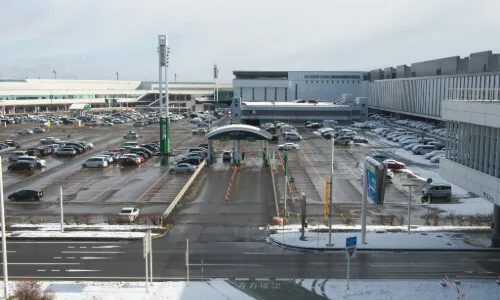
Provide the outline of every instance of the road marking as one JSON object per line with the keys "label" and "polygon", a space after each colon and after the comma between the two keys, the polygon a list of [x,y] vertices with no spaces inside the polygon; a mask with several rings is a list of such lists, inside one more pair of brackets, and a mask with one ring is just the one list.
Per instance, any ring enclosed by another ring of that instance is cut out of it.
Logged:
{"label": "road marking", "polygon": [[240,281],[247,281],[250,279],[248,278],[235,278],[235,280]]}
{"label": "road marking", "polygon": [[[500,259],[488,259],[488,261],[491,261],[496,262],[500,261]],[[467,259],[464,261],[469,261]]]}
{"label": "road marking", "polygon": [[68,246],[68,248],[72,249],[76,247],[74,246]]}
{"label": "road marking", "polygon": [[54,257],[54,259],[62,259],[62,257]]}
{"label": "road marking", "polygon": [[107,259],[111,259],[111,257],[80,257],[80,259],[85,260],[92,260]]}
{"label": "road marking", "polygon": [[67,270],[64,271],[68,272],[98,272],[102,270],[93,270],[77,269],[71,269]]}
{"label": "road marking", "polygon": [[58,272],[61,270],[57,269],[53,269],[50,271],[54,272]]}
{"label": "road marking", "polygon": [[[8,250],[7,253],[16,253],[16,251],[12,251]],[[0,251],[0,253],[3,253],[3,251]]]}
{"label": "road marking", "polygon": [[[8,265],[80,265],[80,263],[58,263],[54,262],[46,263],[16,263],[8,262]],[[3,266],[3,263],[2,264]]]}
{"label": "road marking", "polygon": [[[251,266],[258,267],[263,265],[261,264],[208,264],[204,263],[203,266]],[[188,265],[197,266],[202,266],[202,264],[191,264],[191,263]]]}
{"label": "road marking", "polygon": [[117,242],[103,241],[89,241],[85,242],[79,241],[53,241],[49,242],[45,241],[32,241],[26,242],[16,241],[12,241],[14,242],[9,242],[9,244],[108,244],[112,243],[119,244],[127,244],[131,242],[115,241]]}
{"label": "road marking", "polygon": [[109,245],[107,246],[93,246],[90,248],[99,249],[106,249],[115,248],[119,248],[122,246],[114,245]]}
{"label": "road marking", "polygon": [[269,278],[255,278],[255,281],[269,281]]}
{"label": "road marking", "polygon": [[81,246],[78,248],[84,248],[84,249],[88,247],[85,246]]}
{"label": "road marking", "polygon": [[44,272],[47,270],[43,269],[39,269],[36,271],[40,272]]}
{"label": "road marking", "polygon": [[76,254],[119,254],[124,253],[126,252],[110,251],[106,252],[106,251],[101,252],[87,251],[63,251],[60,253],[67,254],[71,253]]}

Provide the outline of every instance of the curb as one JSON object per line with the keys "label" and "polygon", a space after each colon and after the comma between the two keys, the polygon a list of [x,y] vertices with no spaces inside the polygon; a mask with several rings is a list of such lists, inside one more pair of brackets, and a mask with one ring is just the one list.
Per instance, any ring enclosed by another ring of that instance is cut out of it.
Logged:
{"label": "curb", "polygon": [[107,241],[111,242],[122,241],[131,241],[142,240],[142,237],[132,238],[122,238],[102,237],[104,238],[94,237],[91,238],[87,237],[52,237],[54,238],[48,237],[42,237],[38,238],[34,237],[7,237],[5,238],[9,241],[87,241]]}
{"label": "curb", "polygon": [[[450,248],[418,249],[394,248],[357,248],[356,251],[368,252],[372,251],[389,252],[500,252],[500,248],[473,248],[469,249],[455,248]],[[287,249],[299,251],[310,251],[329,252],[340,251],[345,250],[345,247],[339,248],[338,247],[330,248],[303,247],[290,245],[283,243],[269,236],[269,241],[274,244]]]}

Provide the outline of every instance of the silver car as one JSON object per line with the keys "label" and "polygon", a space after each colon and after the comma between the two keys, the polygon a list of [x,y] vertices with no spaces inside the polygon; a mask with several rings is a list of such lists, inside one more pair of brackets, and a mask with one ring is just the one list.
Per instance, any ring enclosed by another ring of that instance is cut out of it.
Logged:
{"label": "silver car", "polygon": [[170,168],[169,172],[172,173],[191,173],[195,172],[196,168],[197,167],[187,163],[181,163],[177,165]]}

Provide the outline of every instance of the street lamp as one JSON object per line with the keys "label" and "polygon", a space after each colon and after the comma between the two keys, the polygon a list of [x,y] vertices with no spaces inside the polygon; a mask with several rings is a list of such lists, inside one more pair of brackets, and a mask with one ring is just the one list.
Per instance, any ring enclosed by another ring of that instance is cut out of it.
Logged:
{"label": "street lamp", "polygon": [[[160,150],[161,154],[167,154],[170,152],[169,135],[169,121],[168,117],[169,113],[169,106],[168,83],[168,73],[169,59],[170,47],[168,47],[167,35],[159,35],[158,38],[159,70],[159,85],[160,107]],[[162,81],[162,68],[165,67],[165,99],[166,97],[165,103],[166,115],[163,119],[163,104]],[[165,122],[165,131],[164,133],[163,126]]]}
{"label": "street lamp", "polygon": [[118,82],[119,78],[119,72],[115,72],[116,76],[116,79]]}
{"label": "street lamp", "polygon": [[54,78],[54,79],[58,78],[56,76],[56,72],[57,71],[53,70]]}

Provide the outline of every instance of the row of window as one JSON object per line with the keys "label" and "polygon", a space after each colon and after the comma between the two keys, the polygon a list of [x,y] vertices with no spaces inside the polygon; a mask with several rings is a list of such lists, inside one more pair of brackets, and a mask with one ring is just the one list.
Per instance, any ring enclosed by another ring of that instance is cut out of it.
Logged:
{"label": "row of window", "polygon": [[360,79],[360,76],[358,75],[305,75],[304,78],[307,79]]}
{"label": "row of window", "polygon": [[[356,80],[348,81],[350,80],[343,81],[345,80],[339,81],[341,80],[337,80],[336,83],[338,84],[342,83],[340,84],[348,83],[346,84],[353,83],[351,84],[358,83],[359,85],[360,81],[361,80],[354,81]],[[323,84],[324,83],[328,84],[329,83],[333,84],[336,82],[334,81],[306,81],[306,84],[311,83],[319,83]]]}
{"label": "row of window", "polygon": [[108,98],[136,98],[140,96],[140,94],[82,94],[80,95],[32,95],[28,96],[24,95],[17,96],[7,95],[0,95],[0,100],[29,100],[52,99],[85,99]]}

